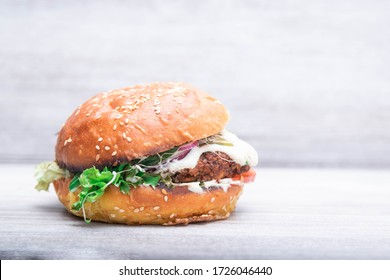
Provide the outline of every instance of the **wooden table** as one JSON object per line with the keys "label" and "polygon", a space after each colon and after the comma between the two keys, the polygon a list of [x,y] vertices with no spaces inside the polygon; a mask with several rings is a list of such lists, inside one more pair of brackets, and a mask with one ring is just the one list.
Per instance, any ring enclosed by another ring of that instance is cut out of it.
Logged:
{"label": "wooden table", "polygon": [[227,220],[223,221],[171,227],[161,226],[136,226],[114,225],[94,222],[89,225],[67,213],[57,199],[52,188],[49,193],[34,191],[33,165],[0,165],[1,190],[0,203],[0,259],[390,259],[390,172],[386,170],[332,170],[310,169],[259,169],[256,183],[246,186],[235,213]]}

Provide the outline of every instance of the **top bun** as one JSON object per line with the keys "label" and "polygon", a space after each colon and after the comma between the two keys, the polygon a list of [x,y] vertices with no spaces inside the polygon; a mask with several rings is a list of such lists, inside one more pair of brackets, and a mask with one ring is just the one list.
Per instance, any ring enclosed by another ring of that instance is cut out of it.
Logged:
{"label": "top bun", "polygon": [[59,133],[56,146],[56,160],[60,167],[65,168],[73,172],[78,172],[93,166],[99,167],[115,165],[121,162],[127,162],[140,157],[147,156],[161,152],[182,144],[204,138],[215,134],[221,131],[228,121],[228,111],[218,100],[199,90],[187,84],[167,82],[158,82],[150,84],[134,86],[98,94],[79,106],[66,122]]}

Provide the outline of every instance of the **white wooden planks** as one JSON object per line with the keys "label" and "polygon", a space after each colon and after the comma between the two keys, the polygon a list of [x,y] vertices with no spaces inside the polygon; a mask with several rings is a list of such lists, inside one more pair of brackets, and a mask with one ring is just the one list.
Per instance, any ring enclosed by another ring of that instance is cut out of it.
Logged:
{"label": "white wooden planks", "polygon": [[1,188],[0,205],[0,259],[191,259],[390,259],[390,172],[386,170],[329,170],[307,169],[259,169],[256,183],[246,186],[243,195],[239,201],[237,210],[228,220],[217,222],[174,227],[113,225],[93,222],[89,225],[84,224],[83,220],[72,216],[66,212],[55,196],[53,190],[48,193],[38,193],[33,189],[34,183],[32,176],[33,165],[0,165]]}

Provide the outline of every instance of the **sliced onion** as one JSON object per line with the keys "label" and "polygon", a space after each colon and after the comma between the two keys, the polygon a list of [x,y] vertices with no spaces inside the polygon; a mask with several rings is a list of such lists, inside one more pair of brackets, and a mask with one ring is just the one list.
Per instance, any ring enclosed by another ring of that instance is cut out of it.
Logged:
{"label": "sliced onion", "polygon": [[188,143],[179,147],[177,151],[178,154],[176,158],[178,160],[180,160],[187,156],[191,149],[198,146],[198,141],[193,141],[195,142]]}

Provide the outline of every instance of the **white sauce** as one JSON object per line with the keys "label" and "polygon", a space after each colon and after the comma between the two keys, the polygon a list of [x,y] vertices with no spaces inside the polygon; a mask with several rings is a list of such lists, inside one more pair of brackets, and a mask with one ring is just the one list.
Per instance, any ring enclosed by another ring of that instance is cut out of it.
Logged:
{"label": "white sauce", "polygon": [[199,147],[195,147],[190,151],[186,157],[180,160],[175,160],[171,162],[166,166],[166,170],[170,172],[170,173],[174,173],[182,169],[186,169],[187,168],[191,169],[195,167],[201,155],[206,152],[222,152],[226,154],[235,162],[241,165],[249,164],[251,166],[256,166],[258,162],[258,154],[252,146],[238,138],[236,135],[226,130],[222,130],[222,135],[225,139],[233,144],[233,146],[226,146],[215,144],[206,145]]}
{"label": "white sauce", "polygon": [[203,182],[204,186],[200,186],[200,182],[182,183],[176,183],[172,184],[176,187],[179,186],[188,186],[188,190],[192,192],[201,194],[204,193],[205,189],[208,189],[212,187],[219,187],[223,189],[226,192],[228,188],[232,185],[243,185],[243,182],[239,180],[233,180],[229,178],[225,178],[227,179],[214,180]]}

